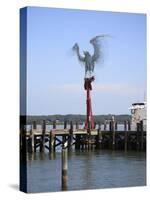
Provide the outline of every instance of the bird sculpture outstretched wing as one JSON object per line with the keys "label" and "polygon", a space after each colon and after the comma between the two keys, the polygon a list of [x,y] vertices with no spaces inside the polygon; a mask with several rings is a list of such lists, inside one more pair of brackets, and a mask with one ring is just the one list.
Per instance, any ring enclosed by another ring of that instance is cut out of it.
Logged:
{"label": "bird sculpture outstretched wing", "polygon": [[106,35],[102,34],[104,35],[100,35],[96,36],[90,40],[90,42],[93,46],[94,50],[94,54],[91,56],[89,52],[86,53],[88,53],[88,57],[87,58],[87,54],[84,53],[84,56],[81,55],[80,52],[78,43],[75,43],[72,49],[75,51],[76,51],[78,58],[80,62],[85,63],[86,67],[89,66],[94,70],[94,66],[96,62],[97,63],[100,59],[102,55],[101,51],[101,47],[100,38],[102,38],[108,35],[104,34]]}
{"label": "bird sculpture outstretched wing", "polygon": [[92,61],[93,63],[98,62],[101,57],[101,49],[100,38],[102,38],[107,36],[109,35],[104,34],[106,35],[102,34],[104,35],[100,35],[96,36],[90,40],[90,42],[93,46],[94,50],[94,53],[92,57]]}
{"label": "bird sculpture outstretched wing", "polygon": [[75,51],[76,51],[79,61],[84,62],[84,58],[85,57],[81,56],[79,49],[79,47],[78,43],[75,43],[73,47],[71,48]]}

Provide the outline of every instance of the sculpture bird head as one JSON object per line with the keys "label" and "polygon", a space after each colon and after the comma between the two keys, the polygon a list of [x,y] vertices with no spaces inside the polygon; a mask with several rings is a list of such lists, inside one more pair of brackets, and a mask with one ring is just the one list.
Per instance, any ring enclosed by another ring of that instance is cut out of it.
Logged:
{"label": "sculpture bird head", "polygon": [[76,42],[72,48],[74,50],[80,49],[79,48],[79,47],[77,43]]}

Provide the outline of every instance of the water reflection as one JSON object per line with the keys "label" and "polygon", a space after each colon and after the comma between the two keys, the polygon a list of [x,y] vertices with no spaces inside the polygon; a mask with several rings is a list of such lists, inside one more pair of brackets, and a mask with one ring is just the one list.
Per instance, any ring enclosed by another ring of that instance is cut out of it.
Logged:
{"label": "water reflection", "polygon": [[[144,152],[139,152],[109,151],[110,150],[104,151],[105,150],[98,151],[94,150],[90,151],[86,150],[82,150],[80,151],[76,151],[68,152],[68,190],[94,189],[103,188],[119,187],[136,186],[141,186],[146,185],[146,156]],[[43,154],[38,152],[34,154],[28,154],[28,163],[27,167],[28,181],[28,192],[36,192],[57,191],[61,191],[61,152],[47,153]]]}

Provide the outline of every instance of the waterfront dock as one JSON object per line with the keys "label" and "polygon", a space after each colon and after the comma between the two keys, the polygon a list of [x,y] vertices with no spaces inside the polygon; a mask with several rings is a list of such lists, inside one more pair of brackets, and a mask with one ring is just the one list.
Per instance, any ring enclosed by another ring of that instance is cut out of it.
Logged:
{"label": "waterfront dock", "polygon": [[[43,120],[40,131],[37,127],[36,122],[30,125],[30,129],[28,130],[24,127],[20,132],[20,143],[21,147],[23,138],[24,140],[27,152],[32,153],[39,151],[40,152],[45,152],[46,148],[50,152],[55,152],[57,147],[62,147],[66,141],[67,145],[68,152],[73,149],[78,150],[102,149],[117,150],[122,150],[126,151],[131,150],[146,151],[146,131],[143,130],[143,125],[142,121],[137,124],[136,130],[131,130],[130,122],[124,121],[124,130],[120,131],[117,126],[119,126],[114,121],[110,121],[109,126],[109,130],[106,130],[106,124],[99,124],[95,125],[96,129],[78,129],[79,126],[76,122],[75,126],[71,121],[69,129],[64,122],[64,128],[59,130],[54,122],[53,126],[51,130],[47,130],[46,120]],[[102,129],[103,126],[103,131]]]}

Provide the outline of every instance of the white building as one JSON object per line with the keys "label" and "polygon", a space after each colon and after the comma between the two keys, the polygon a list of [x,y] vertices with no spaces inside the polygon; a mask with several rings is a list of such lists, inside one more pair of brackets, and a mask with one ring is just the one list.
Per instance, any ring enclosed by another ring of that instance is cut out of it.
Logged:
{"label": "white building", "polygon": [[136,124],[140,122],[141,121],[143,121],[144,130],[146,130],[146,120],[147,118],[146,113],[146,109],[147,107],[146,102],[141,102],[139,103],[133,103],[131,107],[129,108],[131,111],[131,123],[132,129],[135,129],[136,128]]}

